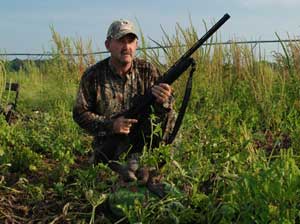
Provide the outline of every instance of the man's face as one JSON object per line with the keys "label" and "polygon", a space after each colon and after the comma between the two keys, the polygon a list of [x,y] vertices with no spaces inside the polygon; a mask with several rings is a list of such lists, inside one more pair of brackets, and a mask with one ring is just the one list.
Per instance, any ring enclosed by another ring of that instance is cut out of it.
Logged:
{"label": "man's face", "polygon": [[125,65],[131,63],[132,63],[133,58],[134,58],[137,47],[137,39],[135,35],[131,34],[128,34],[119,39],[110,39],[105,42],[106,47],[111,54],[111,59],[120,64]]}

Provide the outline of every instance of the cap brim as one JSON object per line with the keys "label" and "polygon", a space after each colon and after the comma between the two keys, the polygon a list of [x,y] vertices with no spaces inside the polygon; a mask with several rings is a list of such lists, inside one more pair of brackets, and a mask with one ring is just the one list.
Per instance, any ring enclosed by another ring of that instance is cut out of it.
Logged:
{"label": "cap brim", "polygon": [[122,32],[121,32],[115,35],[114,38],[115,39],[119,39],[129,34],[131,34],[135,35],[138,40],[138,35],[134,32],[130,31],[126,32],[128,31],[124,31]]}

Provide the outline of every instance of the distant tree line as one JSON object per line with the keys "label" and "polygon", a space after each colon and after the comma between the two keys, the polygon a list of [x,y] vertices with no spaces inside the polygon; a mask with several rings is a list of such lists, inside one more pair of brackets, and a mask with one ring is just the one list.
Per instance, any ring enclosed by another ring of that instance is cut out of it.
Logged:
{"label": "distant tree line", "polygon": [[30,59],[22,59],[16,58],[12,60],[6,60],[4,61],[5,67],[8,72],[17,72],[21,70],[26,70],[26,67],[29,65],[34,65],[39,67],[43,64],[52,59],[34,59],[36,60]]}

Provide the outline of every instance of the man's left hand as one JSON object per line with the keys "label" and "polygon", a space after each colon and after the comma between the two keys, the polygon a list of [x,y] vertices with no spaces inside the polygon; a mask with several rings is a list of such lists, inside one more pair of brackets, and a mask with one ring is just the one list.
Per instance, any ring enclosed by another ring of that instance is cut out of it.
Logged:
{"label": "man's left hand", "polygon": [[165,83],[161,83],[157,85],[154,85],[152,88],[152,94],[156,97],[156,101],[161,104],[162,104],[168,101],[170,96],[171,96],[172,90],[171,86]]}

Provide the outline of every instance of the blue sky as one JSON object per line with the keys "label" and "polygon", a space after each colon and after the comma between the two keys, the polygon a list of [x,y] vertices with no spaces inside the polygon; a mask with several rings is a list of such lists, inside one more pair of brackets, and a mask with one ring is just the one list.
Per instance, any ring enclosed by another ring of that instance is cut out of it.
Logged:
{"label": "blue sky", "polygon": [[300,29],[300,0],[187,0],[183,1],[177,0],[153,0],[149,1],[137,0],[118,1],[114,0],[105,1],[97,0],[68,0],[0,0],[0,51],[10,53],[22,52],[31,53],[37,53],[50,50],[52,44],[50,26],[54,26],[55,30],[63,36],[93,41],[95,50],[105,50],[104,45],[105,35],[108,27],[113,20],[121,18],[126,18],[139,22],[145,36],[160,41],[163,35],[160,25],[171,35],[175,33],[175,26],[177,22],[184,27],[189,27],[189,16],[200,38],[204,32],[203,19],[209,26],[228,12],[232,17],[220,30],[223,41],[235,39],[240,40],[255,40],[276,39],[274,32],[278,32],[282,39],[298,37]]}

